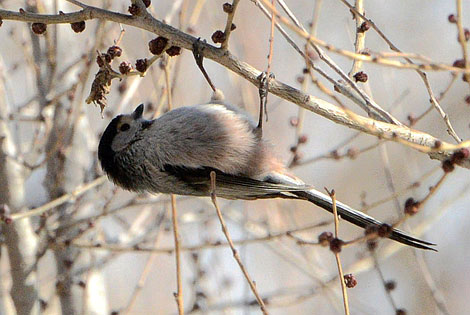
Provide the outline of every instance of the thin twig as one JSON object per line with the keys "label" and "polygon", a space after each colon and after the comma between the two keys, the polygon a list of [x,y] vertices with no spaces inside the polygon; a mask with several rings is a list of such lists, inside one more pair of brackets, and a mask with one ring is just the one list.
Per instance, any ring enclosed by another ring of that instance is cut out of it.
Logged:
{"label": "thin twig", "polygon": [[[184,307],[181,268],[180,238],[178,230],[178,223],[176,201],[175,195],[171,193],[171,198],[172,220],[174,236],[175,248],[176,269],[177,287],[177,291],[175,294],[175,298],[177,303],[179,315],[184,315]],[[170,58],[166,58],[168,59],[164,68],[168,102],[168,110],[171,110],[173,107],[172,101],[170,77],[169,70]]]}
{"label": "thin twig", "polygon": [[[453,150],[469,146],[470,142],[463,142],[458,145],[451,145],[439,140],[442,145],[439,149],[434,148],[437,140],[428,134],[412,130],[403,126],[395,126],[357,115],[352,119],[350,113],[322,100],[301,92],[294,88],[272,78],[269,88],[269,92],[343,125],[383,138],[405,144],[413,148],[424,151],[429,154],[431,158],[445,160],[451,155]],[[192,36],[176,29],[149,16],[144,19],[138,18],[93,7],[88,7],[82,11],[60,15],[44,15],[28,13],[22,14],[10,11],[0,10],[0,15],[4,20],[11,19],[25,21],[49,23],[69,23],[92,19],[103,19],[137,27],[171,39],[174,44],[186,49],[192,49],[192,45],[196,39]],[[238,60],[232,55],[220,50],[211,45],[205,44],[205,57],[215,61],[245,78],[258,87],[260,71],[245,63]],[[470,169],[470,160],[466,159],[459,165]],[[464,69],[456,68],[459,73]]]}
{"label": "thin twig", "polygon": [[[356,36],[355,45],[355,53],[360,54],[365,47],[365,36],[366,32],[361,30],[361,26],[364,20],[357,15],[355,17],[356,23],[356,27],[355,32]],[[362,64],[362,60],[353,60],[353,64],[349,74],[350,78],[351,77],[358,72],[361,68]],[[357,11],[363,14],[364,12],[364,5],[363,0],[355,0],[355,7]]]}
{"label": "thin twig", "polygon": [[221,48],[225,50],[228,49],[228,45],[230,34],[231,34],[233,21],[236,10],[237,7],[240,0],[233,0],[231,7],[231,12],[228,13],[226,25],[224,33],[225,34],[225,38],[221,45]]}
{"label": "thin twig", "polygon": [[88,6],[84,4],[79,1],[75,0],[65,0],[68,2],[78,6],[82,8],[87,8]]}
{"label": "thin twig", "polygon": [[[430,187],[429,191],[425,197],[421,200],[420,200],[416,206],[418,210],[419,209],[422,208],[437,191],[442,185],[444,182],[446,178],[448,178],[449,173],[444,173],[435,185]],[[395,228],[402,224],[410,215],[411,214],[406,214],[406,215],[402,217],[399,221],[392,225]]]}
{"label": "thin twig", "polygon": [[[152,269],[153,264],[158,255],[157,253],[151,253],[147,260],[147,261],[142,272],[135,288],[131,296],[127,305],[124,310],[119,312],[125,315],[129,314],[136,302],[139,294],[142,290],[144,286],[149,274]],[[160,239],[158,232],[154,241],[153,246],[156,247]]]}
{"label": "thin twig", "polygon": [[13,221],[33,216],[37,216],[52,209],[65,203],[81,195],[89,190],[94,188],[102,184],[106,181],[106,176],[101,176],[93,181],[78,188],[74,191],[70,193],[64,194],[64,195],[37,208],[28,211],[12,214],[11,218]]}
{"label": "thin twig", "polygon": [[[101,250],[105,250],[115,252],[137,252],[147,253],[149,252],[161,254],[172,254],[174,251],[174,247],[167,247],[161,248],[137,246],[127,246],[115,244],[96,243],[81,241],[74,241],[69,245],[83,248]],[[276,233],[271,233],[265,236],[233,241],[233,245],[244,245],[274,241],[287,236],[287,237],[296,238],[296,240],[301,240],[294,235],[294,233],[302,232],[306,231],[330,224],[330,222],[325,221],[318,224],[314,224],[284,231]],[[189,246],[180,246],[180,251],[190,252],[206,250],[207,249],[215,249],[229,246],[230,244],[226,242],[215,241],[210,243],[204,243],[199,245]],[[87,223],[94,220],[96,218],[84,221]],[[116,212],[115,208],[112,212]]]}
{"label": "thin twig", "polygon": [[[466,70],[470,70],[470,61],[467,50],[467,41],[465,36],[465,32],[463,28],[462,17],[463,19],[462,0],[456,0],[457,13],[456,22],[458,30],[458,40],[460,45],[462,49],[462,55],[465,65]],[[468,72],[464,74],[466,80],[470,85],[470,75]]]}
{"label": "thin twig", "polygon": [[387,282],[379,264],[379,262],[376,256],[376,252],[372,252],[371,255],[374,261],[374,266],[376,270],[377,270],[387,297],[395,313],[397,313],[398,309],[398,308],[393,297],[390,292],[390,290],[387,290],[386,286]]}
{"label": "thin twig", "polygon": [[[415,69],[423,81],[430,97],[430,101],[432,105],[438,112],[443,119],[447,126],[447,130],[449,134],[455,139],[457,143],[460,143],[462,140],[456,133],[453,127],[450,122],[448,115],[443,110],[433,92],[429,81],[426,74],[423,70],[431,70],[424,67],[419,67]],[[400,49],[391,42],[385,35],[376,25],[373,21],[369,19],[364,16],[363,12],[359,12],[357,9],[352,6],[345,0],[339,0],[343,3],[355,14],[368,22],[371,26],[379,35],[389,46],[394,52],[402,53]],[[413,61],[407,57],[403,58],[411,65],[416,65]],[[458,2],[461,0],[457,0]]]}
{"label": "thin twig", "polygon": [[232,251],[233,256],[237,262],[247,281],[252,291],[255,296],[258,303],[263,314],[268,314],[264,302],[261,297],[260,297],[255,284],[249,275],[241,259],[237,250],[234,246],[233,242],[229,233],[221,212],[217,202],[216,193],[216,175],[214,171],[210,172],[211,182],[211,199],[213,204],[215,208],[224,234],[229,244]]}
{"label": "thin twig", "polygon": [[[428,230],[432,228],[449,210],[453,209],[451,206],[461,199],[467,197],[470,189],[470,184],[467,184],[459,190],[456,195],[448,198],[437,207],[438,211],[424,218],[418,225],[414,227],[414,235],[418,237],[424,234]],[[374,268],[374,262],[373,258],[369,256],[365,256],[365,257],[356,261],[347,267],[347,273],[351,273],[356,274],[368,271]],[[380,261],[385,261],[400,251],[407,248],[396,242],[390,242],[379,251],[377,257]],[[327,281],[326,285],[330,287],[337,284],[337,275],[331,279]]]}
{"label": "thin twig", "polygon": [[[443,296],[435,282],[427,264],[422,254],[421,250],[414,248],[413,252],[420,271],[431,292],[437,307],[441,310],[443,314],[450,314],[446,306],[445,300]],[[394,205],[398,215],[402,215],[403,210],[399,201],[397,192],[390,167],[389,156],[386,151],[387,148],[385,146],[381,148],[382,161],[383,160],[386,178],[389,189],[393,194]],[[376,257],[376,253],[372,252],[377,268],[386,287],[386,283],[383,278],[382,272],[379,267],[379,263]],[[411,231],[409,224],[405,222],[405,231]],[[387,294],[390,295],[389,299],[395,304],[389,290],[386,290]],[[411,184],[408,188],[414,187]],[[429,174],[433,172],[428,172]]]}
{"label": "thin twig", "polygon": [[270,7],[274,14],[276,14],[280,21],[301,36],[307,40],[310,45],[314,48],[321,60],[322,60],[342,78],[348,85],[348,87],[335,84],[335,85],[342,94],[349,87],[357,93],[364,101],[364,103],[360,102],[355,102],[367,112],[370,117],[383,121],[398,125],[402,125],[399,121],[387,112],[385,111],[377,104],[362,90],[359,87],[329,56],[325,54],[318,44],[313,40],[315,37],[308,33],[299,21],[295,17],[283,0],[277,0],[294,24],[293,24],[279,14],[279,12],[265,0],[260,0]]}
{"label": "thin twig", "polygon": [[[305,68],[303,72],[301,87],[302,92],[306,93],[308,88],[309,76],[310,76],[313,83],[322,91],[324,89],[327,95],[334,94],[328,88],[317,79],[311,70],[313,64],[312,59],[309,55],[309,44],[307,40],[304,46],[305,62]],[[289,167],[299,164],[299,158],[297,150],[300,144],[300,138],[302,134],[305,116],[305,109],[299,106],[297,117],[297,123],[295,135],[295,143],[293,147],[297,149],[292,152],[292,159],[290,163],[289,162]],[[318,23],[322,0],[316,1],[312,18],[310,22],[310,26],[309,33],[315,36]]]}
{"label": "thin twig", "polygon": [[[269,49],[267,66],[266,73],[266,77],[262,74],[260,77],[260,84],[259,93],[260,101],[259,112],[259,116],[257,128],[257,134],[260,139],[262,137],[263,129],[263,115],[265,112],[267,120],[267,106],[269,90],[269,85],[271,77],[271,68],[273,55],[274,37],[274,28],[276,24],[275,20],[275,16],[273,13],[271,16],[271,24],[269,42]],[[272,5],[274,6],[274,0],[272,0]]]}
{"label": "thin twig", "polygon": [[175,294],[175,299],[177,303],[179,315],[184,315],[184,305],[183,300],[181,268],[180,248],[180,244],[178,228],[177,217],[177,211],[175,195],[171,193],[171,200],[172,218],[173,230],[175,246],[176,270],[177,286],[177,291]]}
{"label": "thin twig", "polygon": [[[339,251],[336,251],[335,254],[339,275],[339,278],[341,285],[343,296],[343,301],[345,312],[346,315],[350,315],[349,307],[347,290],[346,285],[344,278],[344,274],[342,268],[341,262],[339,254]],[[334,217],[335,233],[335,239],[339,239],[338,235],[339,225],[339,221],[336,204],[335,190],[329,191],[326,189],[327,193],[328,193],[332,200],[332,205]]]}
{"label": "thin twig", "polygon": [[167,57],[166,62],[164,69],[166,86],[167,91],[166,95],[167,95],[168,106],[168,110],[171,110],[173,107],[172,98],[170,78],[169,69],[170,58],[168,58]]}

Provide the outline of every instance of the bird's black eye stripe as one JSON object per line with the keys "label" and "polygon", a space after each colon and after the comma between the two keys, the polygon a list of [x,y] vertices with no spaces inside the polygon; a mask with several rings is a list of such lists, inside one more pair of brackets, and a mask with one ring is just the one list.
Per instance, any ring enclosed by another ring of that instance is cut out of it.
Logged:
{"label": "bird's black eye stripe", "polygon": [[126,123],[122,124],[120,127],[120,131],[125,131],[129,129],[130,129],[130,125]]}

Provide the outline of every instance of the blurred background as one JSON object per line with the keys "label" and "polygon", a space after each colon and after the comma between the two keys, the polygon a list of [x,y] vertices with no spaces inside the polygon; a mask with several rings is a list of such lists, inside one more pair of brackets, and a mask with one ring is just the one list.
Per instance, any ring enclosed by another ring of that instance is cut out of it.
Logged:
{"label": "blurred background", "polygon": [[[110,21],[87,20],[84,31],[76,34],[69,25],[48,25],[45,35],[33,34],[29,23],[4,19],[0,29],[0,96],[2,144],[2,203],[10,206],[2,215],[6,222],[11,212],[12,224],[1,224],[1,314],[23,313],[26,296],[34,297],[30,313],[58,314],[175,314],[176,273],[169,196],[128,193],[103,179],[96,152],[100,135],[114,115],[131,112],[139,103],[145,103],[147,119],[168,110],[167,93],[171,92],[173,107],[209,102],[212,92],[198,69],[189,50],[176,57],[161,56],[144,75],[113,80],[102,115],[99,107],[85,102],[98,69],[96,62],[97,51],[104,52],[117,42],[123,53],[110,64],[117,70],[120,62],[151,57],[147,43],[157,35]],[[420,238],[437,244],[438,252],[416,250],[382,239],[372,252],[364,242],[343,248],[341,255],[343,270],[355,276],[358,285],[348,290],[351,314],[466,314],[470,284],[466,275],[470,270],[469,170],[457,166],[415,216],[408,218],[401,228]],[[272,142],[277,153],[296,175],[319,190],[335,188],[337,199],[392,225],[403,216],[404,202],[411,197],[421,201],[442,177],[441,163],[404,145],[383,141],[337,124],[269,94],[264,136]],[[306,202],[285,200],[230,201],[218,200],[239,253],[270,314],[343,314],[344,310],[335,257],[327,247],[299,244],[299,240],[316,242],[320,233],[334,230],[331,214]],[[185,312],[205,314],[259,314],[259,307],[226,242],[210,198],[176,197],[182,252],[183,295]],[[449,22],[449,15],[456,14],[456,1],[376,1],[364,1],[365,13],[400,50],[429,58],[416,61],[450,64],[463,57],[456,24]],[[369,78],[361,87],[380,105],[403,123],[453,144],[442,118],[431,106],[425,85],[416,71],[364,62],[361,69]],[[349,9],[340,1],[284,0],[287,6],[307,30],[313,30],[316,37],[338,48],[354,52],[356,23]],[[210,43],[212,33],[225,27],[227,15],[221,8],[226,1],[184,0],[154,0],[148,10],[154,17]],[[243,0],[239,2],[234,21],[236,27],[230,38],[229,49],[239,59],[262,71],[266,70],[271,24],[254,1]],[[337,97],[333,98],[322,92],[305,71],[305,61],[276,30],[271,70],[278,80],[338,106],[339,102],[360,115],[367,115],[349,99],[333,91],[333,85],[312,70],[312,75]],[[427,73],[433,91],[458,134],[464,140],[469,138],[470,85],[448,71],[431,71]],[[216,86],[224,92],[226,100],[258,117],[258,88],[219,64],[205,59],[205,66]],[[0,9],[44,13],[71,12],[80,9],[66,1],[40,0],[16,1],[0,1]],[[365,33],[365,47],[372,52],[391,52],[388,46],[372,28]],[[87,1],[83,3],[126,14],[130,1]],[[339,237],[348,241],[364,234],[361,230],[341,220]],[[48,212],[16,220],[14,213],[47,205]],[[325,51],[348,74],[354,62],[349,58]],[[337,80],[339,76],[318,59],[312,48],[306,51],[324,71]],[[462,25],[470,28],[469,3],[464,3]],[[305,40],[288,30],[295,43],[305,51]],[[48,204],[62,196],[67,196],[60,205]],[[69,195],[88,184],[79,195]],[[165,72],[172,88],[168,89]],[[277,9],[286,16],[277,2]]]}

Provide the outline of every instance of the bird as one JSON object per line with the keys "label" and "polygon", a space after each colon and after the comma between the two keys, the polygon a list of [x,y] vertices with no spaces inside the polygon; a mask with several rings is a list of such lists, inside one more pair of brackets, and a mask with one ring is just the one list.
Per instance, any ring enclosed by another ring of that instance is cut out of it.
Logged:
{"label": "bird", "polygon": [[[143,117],[144,105],[140,104],[131,114],[121,114],[112,119],[101,136],[98,148],[98,158],[103,170],[112,182],[128,191],[171,194],[191,196],[211,196],[211,171],[216,173],[216,195],[221,198],[249,200],[275,198],[296,199],[308,201],[332,213],[333,205],[331,197],[313,188],[289,172],[276,156],[272,144],[261,137],[257,125],[243,109],[219,100],[213,100],[208,103],[175,108],[153,120],[148,120]],[[343,219],[364,229],[373,228],[377,229],[385,224],[339,201],[336,204],[338,215]],[[398,229],[389,226],[387,237],[400,243],[422,249],[434,250],[434,244],[411,236]]]}

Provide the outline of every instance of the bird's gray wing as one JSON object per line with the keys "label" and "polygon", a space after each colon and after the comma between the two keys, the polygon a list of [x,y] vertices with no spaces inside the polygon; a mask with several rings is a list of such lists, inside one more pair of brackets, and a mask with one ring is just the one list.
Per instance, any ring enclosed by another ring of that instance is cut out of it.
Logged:
{"label": "bird's gray wing", "polygon": [[216,169],[208,167],[194,168],[189,168],[181,166],[165,165],[163,169],[167,174],[175,177],[194,189],[202,192],[206,195],[210,195],[210,174],[213,170],[216,174],[216,195],[222,197],[232,199],[254,199],[280,197],[288,198],[285,192],[302,191],[312,188],[310,186],[302,185],[281,184],[258,180],[247,177],[228,174]]}

